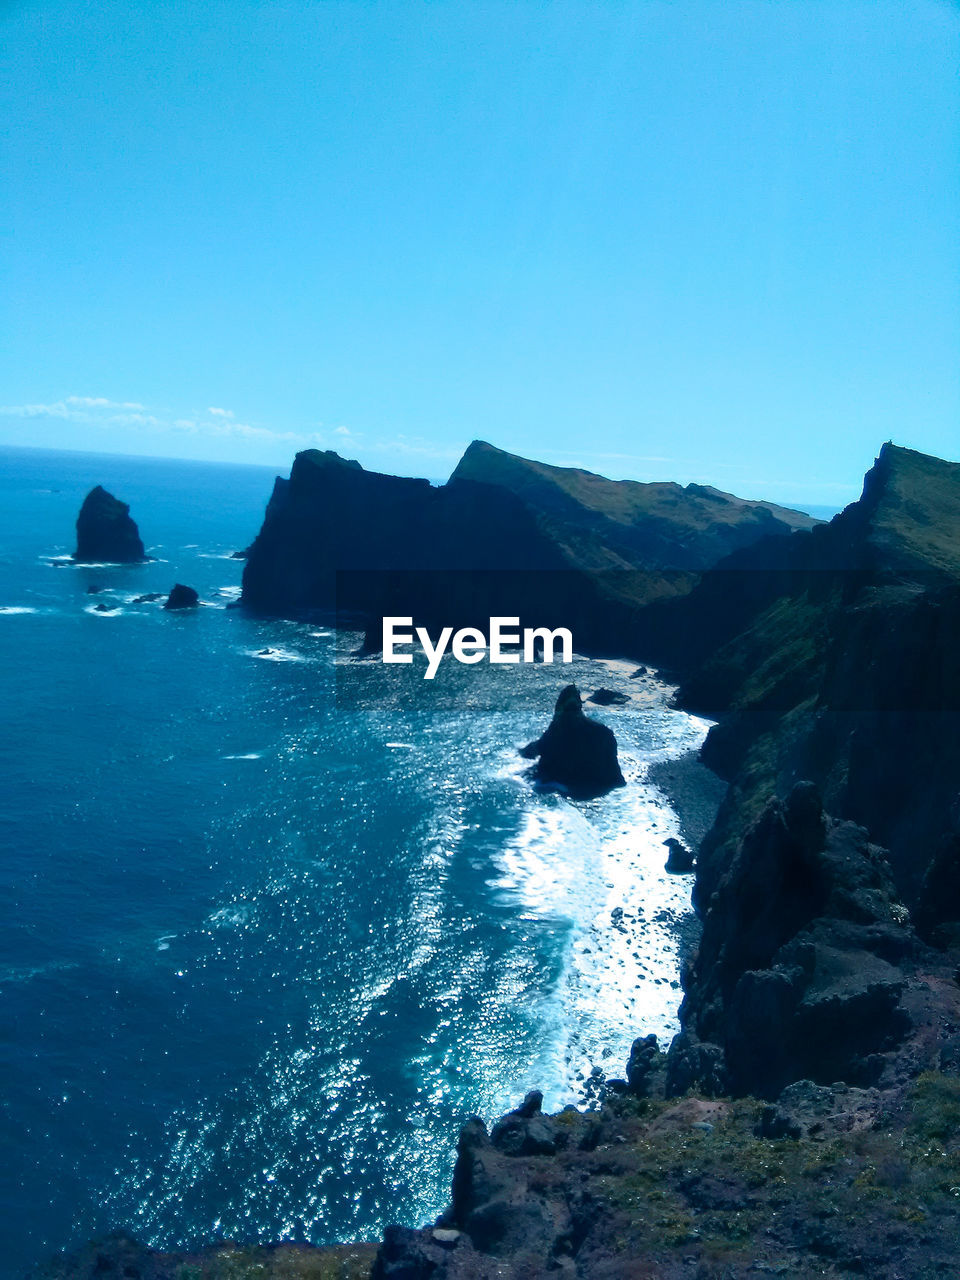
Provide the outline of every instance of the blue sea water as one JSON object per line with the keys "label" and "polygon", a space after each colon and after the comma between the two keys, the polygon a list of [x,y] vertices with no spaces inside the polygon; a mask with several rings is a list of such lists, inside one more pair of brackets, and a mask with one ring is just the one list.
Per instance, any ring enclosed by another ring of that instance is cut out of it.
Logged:
{"label": "blue sea water", "polygon": [[[572,668],[444,665],[432,684],[416,670],[350,658],[359,638],[318,625],[252,619],[226,607],[238,594],[242,563],[229,557],[256,535],[274,477],[265,469],[15,449],[0,451],[0,688],[5,726],[0,747],[0,1203],[4,1223],[0,1275],[16,1276],[51,1252],[122,1226],[159,1247],[182,1247],[222,1238],[327,1241],[372,1238],[391,1220],[418,1225],[446,1204],[457,1125],[474,1112],[491,1119],[539,1086],[551,1107],[578,1100],[592,1069],[618,1074],[635,1034],[676,1030],[678,929],[689,917],[689,880],[664,875],[663,840],[679,829],[665,796],[644,777],[651,763],[697,747],[708,726],[667,706],[668,690],[654,679],[631,680],[628,664],[577,659]],[[536,792],[525,779],[515,748],[543,730],[560,686],[621,688],[630,704],[597,712],[617,731],[628,787],[591,804]],[[72,551],[76,510],[96,482],[128,501],[154,562],[137,567],[53,566]],[[180,615],[132,599],[180,581],[198,588],[205,607]]]}

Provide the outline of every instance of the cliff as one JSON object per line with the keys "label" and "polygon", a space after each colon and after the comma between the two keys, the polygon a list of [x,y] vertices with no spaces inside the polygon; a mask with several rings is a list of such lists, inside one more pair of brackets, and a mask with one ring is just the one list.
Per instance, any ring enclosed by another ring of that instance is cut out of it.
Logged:
{"label": "cliff", "polygon": [[[773,794],[785,795],[799,778],[815,781],[830,812],[867,828],[871,838],[889,849],[897,889],[929,930],[960,919],[960,893],[943,861],[955,845],[960,815],[956,808],[960,770],[960,657],[956,641],[960,619],[960,466],[886,444],[865,479],[862,497],[828,524],[785,540],[766,540],[731,556],[706,573],[685,600],[647,611],[647,651],[673,666],[680,676],[679,702],[719,721],[704,745],[702,759],[731,784],[715,826],[702,846],[695,900],[705,906],[740,837]],[[923,887],[935,857],[942,867],[934,897]]]}
{"label": "cliff", "polygon": [[697,572],[736,546],[816,524],[808,517],[691,486],[630,484],[526,461],[475,442],[445,485],[372,473],[329,452],[307,451],[296,456],[289,480],[277,479],[260,533],[249,550],[243,577],[242,605],[256,612],[297,616],[317,609],[374,618],[390,612],[448,625],[475,625],[493,614],[520,616],[523,625],[570,626],[580,650],[629,650],[637,631],[636,613],[652,601],[684,594],[697,580]]}
{"label": "cliff", "polygon": [[818,521],[804,514],[765,502],[747,501],[708,486],[612,480],[581,469],[557,467],[515,456],[481,441],[471,443],[450,479],[467,480],[496,486],[514,494],[551,521],[558,535],[569,541],[595,542],[619,554],[626,564],[639,568],[704,569],[739,548],[763,538],[814,528]]}

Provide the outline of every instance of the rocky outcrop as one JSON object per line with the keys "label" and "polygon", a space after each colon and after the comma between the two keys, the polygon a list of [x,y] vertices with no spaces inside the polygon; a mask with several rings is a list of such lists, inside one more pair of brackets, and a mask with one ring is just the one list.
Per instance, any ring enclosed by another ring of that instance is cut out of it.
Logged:
{"label": "rocky outcrop", "polygon": [[558,697],[551,723],[541,737],[521,749],[521,756],[537,761],[530,773],[541,783],[561,786],[574,798],[587,799],[596,797],[625,783],[618,761],[616,737],[608,727],[584,715],[581,697],[576,685],[565,686]]}
{"label": "rocky outcrop", "polygon": [[671,874],[689,874],[694,870],[696,860],[693,851],[680,840],[675,837],[671,837],[663,842],[668,851],[668,857],[664,869]]}
{"label": "rocky outcrop", "polygon": [[747,1280],[766,1273],[810,1280],[819,1275],[870,1275],[886,1280],[953,1274],[960,1240],[960,1207],[951,1185],[960,1151],[954,1124],[960,1104],[960,1079],[931,1072],[900,1097],[872,1089],[798,1082],[768,1107],[751,1100],[614,1096],[593,1115],[567,1111],[544,1118],[528,1102],[490,1130],[476,1117],[460,1133],[451,1208],[435,1223],[418,1230],[388,1227],[373,1272],[374,1280],[499,1280],[565,1275],[593,1280],[640,1276],[665,1280]]}
{"label": "rocky outcrop", "polygon": [[120,501],[98,484],[87,496],[82,505],[76,522],[77,542],[74,560],[80,563],[139,563],[147,559],[137,526],[129,513],[129,505]]}
{"label": "rocky outcrop", "polygon": [[886,444],[864,481],[863,496],[828,524],[786,539],[769,539],[738,552],[707,571],[685,598],[652,605],[638,620],[646,655],[675,672],[680,706],[718,721],[707,737],[701,759],[731,785],[713,829],[699,847],[698,905],[705,906],[746,830],[771,797],[786,795],[799,777],[815,781],[830,813],[861,825],[888,851],[896,889],[921,924],[945,937],[960,920],[960,893],[923,889],[932,861],[939,863],[933,881],[943,887],[960,878],[955,818],[960,772],[960,648],[960,466]]}
{"label": "rocky outcrop", "polygon": [[181,610],[195,608],[200,604],[199,596],[195,589],[177,582],[170,592],[163,606],[167,610]]}
{"label": "rocky outcrop", "polygon": [[826,1085],[838,1080],[866,1087],[881,1081],[891,1055],[911,1032],[911,1018],[903,999],[923,949],[897,896],[885,852],[870,843],[863,828],[825,816],[815,787],[801,782],[784,801],[772,801],[742,841],[733,860],[703,908],[703,932],[699,951],[685,979],[686,994],[681,1011],[683,1031],[671,1048],[667,1087],[676,1094],[692,1087],[772,1098],[793,1081],[807,1079]]}
{"label": "rocky outcrop", "polygon": [[630,701],[629,697],[625,694],[602,687],[593,692],[587,700],[592,703],[602,706],[614,706],[625,705]]}

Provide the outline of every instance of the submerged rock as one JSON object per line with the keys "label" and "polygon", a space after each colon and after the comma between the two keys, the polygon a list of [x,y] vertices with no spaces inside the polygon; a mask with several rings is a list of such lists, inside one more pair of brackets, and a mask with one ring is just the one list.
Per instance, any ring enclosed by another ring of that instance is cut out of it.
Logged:
{"label": "submerged rock", "polygon": [[129,505],[122,502],[98,484],[87,496],[82,505],[76,523],[78,545],[73,560],[80,562],[139,563],[147,559],[136,523],[129,515]]}
{"label": "submerged rock", "polygon": [[133,604],[152,603],[164,599],[163,592],[150,592],[135,597],[132,602]]}
{"label": "submerged rock", "polygon": [[552,721],[542,736],[521,749],[523,758],[538,760],[532,771],[538,781],[562,785],[571,796],[583,799],[594,798],[616,787],[625,786],[625,780],[619,767],[615,735],[610,728],[584,715],[578,688],[572,684],[565,687],[558,697]]}
{"label": "submerged rock", "polygon": [[177,610],[197,607],[199,603],[199,595],[193,588],[177,583],[171,591],[163,607],[168,610]]}
{"label": "submerged rock", "polygon": [[623,705],[629,702],[629,697],[625,694],[602,687],[589,696],[587,700],[597,705],[607,706],[610,705]]}

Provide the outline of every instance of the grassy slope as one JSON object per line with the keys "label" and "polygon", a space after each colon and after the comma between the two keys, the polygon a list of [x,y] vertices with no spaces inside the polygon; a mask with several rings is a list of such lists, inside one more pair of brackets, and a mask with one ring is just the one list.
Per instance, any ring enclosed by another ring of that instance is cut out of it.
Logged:
{"label": "grassy slope", "polygon": [[579,509],[628,527],[649,518],[671,525],[680,537],[691,531],[702,532],[743,521],[747,517],[764,511],[794,529],[811,529],[818,521],[806,515],[767,503],[747,501],[708,486],[656,482],[614,481],[582,469],[558,467],[517,457],[478,440],[470,445],[452,478],[477,480],[506,487],[537,505],[572,514]]}

